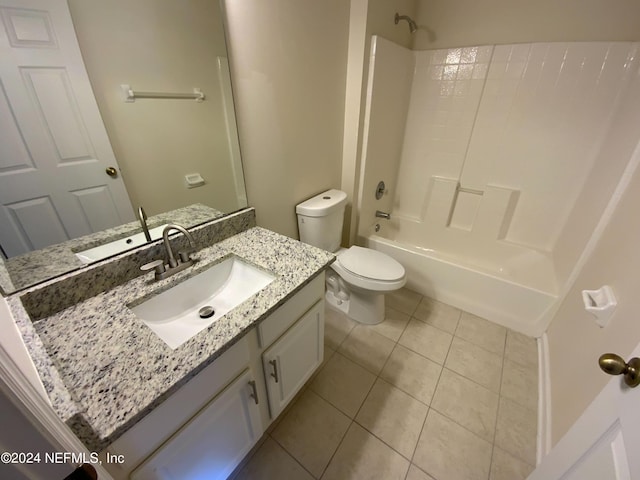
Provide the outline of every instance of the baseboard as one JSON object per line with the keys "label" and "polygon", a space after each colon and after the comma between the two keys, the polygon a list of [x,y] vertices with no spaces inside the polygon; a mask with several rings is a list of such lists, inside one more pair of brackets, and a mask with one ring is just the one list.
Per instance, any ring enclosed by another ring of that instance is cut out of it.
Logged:
{"label": "baseboard", "polygon": [[539,377],[538,396],[538,420],[537,443],[537,464],[539,465],[544,457],[548,454],[551,449],[551,403],[550,380],[549,349],[547,335],[545,331],[537,340],[538,346],[538,373]]}

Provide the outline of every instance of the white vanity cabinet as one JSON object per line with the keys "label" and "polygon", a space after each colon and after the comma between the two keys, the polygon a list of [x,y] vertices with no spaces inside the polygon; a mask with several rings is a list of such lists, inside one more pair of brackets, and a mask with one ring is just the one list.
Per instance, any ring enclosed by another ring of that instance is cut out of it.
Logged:
{"label": "white vanity cabinet", "polygon": [[[103,463],[115,479],[158,480],[183,478],[204,479],[224,479],[231,473],[259,439],[269,425],[291,400],[322,362],[324,333],[324,274],[320,274],[265,319],[228,350],[145,417],[103,452]],[[124,456],[124,465],[105,464],[106,453]]]}
{"label": "white vanity cabinet", "polygon": [[255,379],[251,371],[247,369],[236,380],[217,396],[199,413],[173,436],[144,463],[133,472],[130,478],[134,480],[159,480],[192,479],[223,480],[227,478],[262,435],[262,421],[255,400]]}
{"label": "white vanity cabinet", "polygon": [[274,420],[300,389],[322,362],[324,350],[324,274],[321,274],[304,287],[295,295],[260,324],[257,329],[258,337],[258,346],[267,392],[270,420]]}
{"label": "white vanity cabinet", "polygon": [[262,357],[270,411],[273,420],[285,407],[323,361],[324,315],[324,305],[323,300],[319,301],[279,339],[263,353]]}
{"label": "white vanity cabinet", "polygon": [[[264,432],[264,425],[260,405],[255,403],[254,385],[262,383],[262,372],[250,369],[251,347],[246,336],[239,341],[108,447],[102,456],[103,464],[115,480],[136,479],[189,478],[178,474],[170,477],[168,472],[175,472],[183,466],[182,462],[186,457],[192,464],[199,464],[197,457],[206,464],[209,457],[216,456],[220,462],[217,469],[232,470]],[[105,462],[107,454],[123,456],[125,462],[121,464]],[[220,455],[212,453],[228,442],[237,453],[228,457],[228,450],[220,450]],[[204,430],[199,429],[198,425],[208,425]]]}

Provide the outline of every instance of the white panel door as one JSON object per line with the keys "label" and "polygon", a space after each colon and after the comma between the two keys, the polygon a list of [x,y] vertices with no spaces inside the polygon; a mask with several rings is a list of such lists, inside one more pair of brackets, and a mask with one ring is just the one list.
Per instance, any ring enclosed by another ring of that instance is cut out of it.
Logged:
{"label": "white panel door", "polygon": [[[623,384],[622,377],[614,377],[569,431],[543,460],[536,470],[529,476],[527,480],[640,480],[640,395],[640,386],[632,389]],[[631,355],[640,358],[640,344]]]}
{"label": "white panel door", "polygon": [[186,425],[130,475],[131,480],[223,480],[228,477],[261,436],[263,432],[261,419],[258,407],[253,396],[255,391],[250,384],[254,379],[250,370],[246,371],[230,385]]}
{"label": "white panel door", "polygon": [[291,400],[322,362],[323,358],[324,326],[324,300],[320,300],[277,341],[267,350],[263,354],[263,366],[267,388],[271,418],[275,418]]}
{"label": "white panel door", "polygon": [[133,210],[120,175],[113,177],[107,176],[106,167],[113,167],[119,170],[94,97],[79,49],[66,0],[0,0],[0,226],[0,244],[9,257],[134,220]]}

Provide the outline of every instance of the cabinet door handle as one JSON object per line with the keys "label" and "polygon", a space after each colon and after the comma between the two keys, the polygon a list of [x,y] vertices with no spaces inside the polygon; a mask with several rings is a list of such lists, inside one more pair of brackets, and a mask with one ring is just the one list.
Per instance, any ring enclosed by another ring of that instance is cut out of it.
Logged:
{"label": "cabinet door handle", "polygon": [[275,358],[274,360],[270,360],[269,362],[272,366],[273,367],[273,371],[270,375],[273,377],[274,377],[276,383],[278,383],[279,382],[277,365],[277,361]]}
{"label": "cabinet door handle", "polygon": [[258,394],[257,391],[256,386],[256,382],[252,380],[248,382],[252,390],[252,393],[250,393],[250,397],[254,399],[256,405],[259,404]]}

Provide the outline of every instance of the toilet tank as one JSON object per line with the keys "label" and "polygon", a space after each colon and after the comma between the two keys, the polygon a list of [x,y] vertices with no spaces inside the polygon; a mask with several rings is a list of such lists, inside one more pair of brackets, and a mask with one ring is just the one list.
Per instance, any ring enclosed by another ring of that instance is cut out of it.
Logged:
{"label": "toilet tank", "polygon": [[302,242],[333,252],[337,251],[340,247],[344,214],[347,198],[346,193],[339,190],[332,189],[317,195],[297,205],[296,210],[300,238]]}

